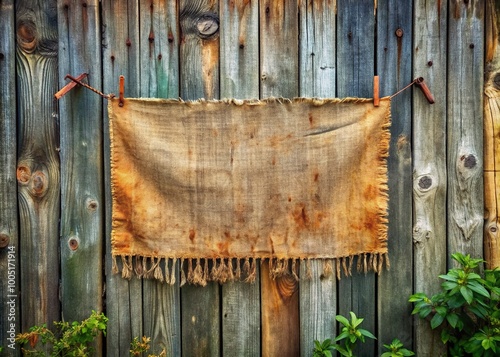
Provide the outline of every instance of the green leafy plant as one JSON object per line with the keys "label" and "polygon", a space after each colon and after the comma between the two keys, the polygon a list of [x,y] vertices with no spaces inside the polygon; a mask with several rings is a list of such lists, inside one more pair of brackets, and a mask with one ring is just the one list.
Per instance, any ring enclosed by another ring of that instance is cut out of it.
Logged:
{"label": "green leafy plant", "polygon": [[320,342],[317,340],[314,341],[315,346],[313,350],[313,357],[332,357],[332,351],[334,350],[334,346],[336,346],[332,343],[331,339],[327,339],[322,342]]}
{"label": "green leafy plant", "polygon": [[[54,332],[47,328],[45,324],[40,326],[34,326],[30,328],[29,332],[18,334],[15,341],[22,346],[22,351],[24,355],[33,356],[67,356],[71,357],[76,356],[88,356],[92,354],[93,350],[91,344],[100,333],[106,334],[106,327],[108,319],[103,313],[98,313],[93,310],[90,317],[80,322],[54,322],[56,332]],[[39,347],[39,342],[44,346],[48,346],[51,351],[49,354]],[[28,345],[30,347],[23,347]]]}
{"label": "green leafy plant", "polygon": [[[134,357],[141,356],[145,353],[148,353],[150,350],[150,344],[151,340],[149,337],[143,336],[141,340],[140,341],[138,337],[135,337],[131,343],[130,356]],[[159,355],[152,354],[148,354],[148,357],[166,357],[166,352],[164,348]]]}
{"label": "green leafy plant", "polygon": [[458,268],[450,269],[447,274],[438,276],[443,280],[441,292],[430,297],[423,293],[418,293],[411,296],[409,301],[415,303],[413,314],[417,314],[420,318],[428,320],[432,329],[441,329],[441,341],[447,345],[452,356],[498,356],[500,352],[500,270],[485,270],[483,279],[477,272],[480,264],[485,262],[481,259],[475,259],[459,253],[454,253],[451,257],[459,264]]}
{"label": "green leafy plant", "polygon": [[343,356],[350,357],[354,356],[354,349],[356,345],[359,341],[363,343],[365,342],[365,337],[376,339],[376,338],[372,333],[367,330],[363,329],[359,327],[364,319],[362,318],[358,318],[352,310],[350,313],[351,320],[350,321],[345,317],[341,315],[336,315],[336,320],[343,325],[340,335],[337,336],[334,341],[338,342],[342,341],[342,344],[336,344],[332,347],[339,352]]}
{"label": "green leafy plant", "polygon": [[390,345],[384,344],[383,346],[390,351],[382,353],[381,357],[402,357],[413,356],[415,352],[409,351],[411,350],[406,349],[399,339],[394,339],[391,343]]}

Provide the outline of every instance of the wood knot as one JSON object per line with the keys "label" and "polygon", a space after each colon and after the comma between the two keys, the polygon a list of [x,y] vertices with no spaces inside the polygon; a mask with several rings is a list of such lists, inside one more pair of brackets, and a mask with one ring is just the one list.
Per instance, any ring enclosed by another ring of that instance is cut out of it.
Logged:
{"label": "wood knot", "polygon": [[8,246],[10,242],[10,238],[7,234],[1,233],[0,234],[0,248],[4,248]]}
{"label": "wood knot", "polygon": [[86,206],[88,211],[93,212],[97,210],[98,206],[98,202],[96,200],[88,198],[86,202]]}
{"label": "wood knot", "polygon": [[463,163],[464,167],[470,169],[474,168],[477,164],[477,160],[476,157],[472,154],[468,154],[470,155],[462,155],[460,159]]}
{"label": "wood knot", "polygon": [[432,179],[431,177],[426,175],[426,176],[421,177],[418,182],[419,187],[423,190],[425,190],[429,189],[432,185]]}
{"label": "wood knot", "polygon": [[493,80],[493,84],[496,89],[500,89],[500,73],[497,73],[494,78]]}
{"label": "wood knot", "polygon": [[37,171],[33,173],[31,180],[31,190],[34,196],[41,197],[46,193],[47,189],[47,182],[46,175],[41,171]]}
{"label": "wood knot", "polygon": [[75,251],[78,249],[79,245],[79,239],[76,237],[70,237],[68,240],[68,246],[70,250]]}
{"label": "wood knot", "polygon": [[20,48],[24,51],[28,53],[34,52],[37,46],[37,35],[36,26],[34,22],[30,20],[19,20],[17,27],[17,42]]}
{"label": "wood knot", "polygon": [[197,19],[196,23],[196,27],[199,37],[203,39],[207,39],[215,37],[218,33],[219,29],[219,17],[215,14],[204,14]]}
{"label": "wood knot", "polygon": [[16,174],[17,180],[20,185],[27,185],[30,180],[31,176],[31,171],[29,167],[24,165],[20,165],[17,167]]}

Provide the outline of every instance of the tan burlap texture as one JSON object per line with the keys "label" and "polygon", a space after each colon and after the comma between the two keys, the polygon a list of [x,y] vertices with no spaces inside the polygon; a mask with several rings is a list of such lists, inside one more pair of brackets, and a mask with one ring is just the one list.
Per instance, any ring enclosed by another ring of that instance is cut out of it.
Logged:
{"label": "tan burlap texture", "polygon": [[349,273],[355,260],[358,269],[379,271],[387,261],[387,160],[390,137],[390,98],[382,98],[379,107],[375,107],[371,99],[270,99],[258,101],[223,100],[186,102],[179,100],[141,99],[125,99],[122,107],[116,98],[109,101],[111,152],[112,216],[112,252],[115,272],[121,270],[123,276],[129,278],[134,275],[174,283],[179,268],[182,281],[203,285],[210,280],[221,282],[236,279],[251,281],[255,278],[255,260],[269,259],[273,276],[288,273],[298,277],[298,260],[324,259],[325,270]]}

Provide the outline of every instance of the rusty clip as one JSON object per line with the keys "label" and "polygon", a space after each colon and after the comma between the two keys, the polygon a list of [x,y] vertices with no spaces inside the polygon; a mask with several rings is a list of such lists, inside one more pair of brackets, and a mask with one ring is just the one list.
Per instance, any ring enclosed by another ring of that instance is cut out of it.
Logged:
{"label": "rusty clip", "polygon": [[373,103],[375,107],[378,107],[380,105],[379,88],[379,77],[377,74],[375,77],[374,75],[373,90]]}
{"label": "rusty clip", "polygon": [[124,106],[124,91],[125,79],[123,75],[120,75],[119,80],[119,106],[122,107]]}
{"label": "rusty clip", "polygon": [[[75,78],[71,77],[69,74],[64,78],[67,79],[71,79],[71,81],[62,88],[56,93],[54,95],[55,99],[59,100],[61,98],[65,95],[77,85],[79,81],[80,81],[87,77],[88,73],[83,73],[81,74]],[[74,80],[72,79],[76,79],[76,81]]]}
{"label": "rusty clip", "polygon": [[414,81],[417,86],[421,89],[424,95],[430,104],[434,104],[435,102],[433,96],[428,87],[425,83],[423,77],[419,77],[414,80]]}

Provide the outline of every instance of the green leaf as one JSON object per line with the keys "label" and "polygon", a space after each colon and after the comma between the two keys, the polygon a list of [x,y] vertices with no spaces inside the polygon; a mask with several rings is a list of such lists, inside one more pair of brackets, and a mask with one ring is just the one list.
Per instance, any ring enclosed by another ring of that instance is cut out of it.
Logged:
{"label": "green leaf", "polygon": [[481,285],[476,281],[472,281],[467,284],[467,287],[479,294],[487,298],[490,298],[490,295],[488,291]]}
{"label": "green leaf", "polygon": [[343,332],[339,335],[336,337],[334,341],[337,342],[343,339],[344,339],[349,336],[349,335],[348,331],[345,331]]}
{"label": "green leaf", "polygon": [[427,295],[423,293],[418,293],[411,295],[408,301],[411,302],[417,302],[423,300],[425,300],[427,297]]}
{"label": "green leaf", "polygon": [[444,282],[441,285],[443,289],[447,290],[451,290],[457,287],[459,285],[455,282],[448,281]]}
{"label": "green leaf", "polygon": [[362,335],[376,340],[377,339],[372,333],[367,330],[363,329],[358,329],[358,330]]}
{"label": "green leaf", "polygon": [[439,326],[441,325],[444,320],[444,316],[443,316],[439,314],[435,314],[431,320],[431,328],[434,329]]}
{"label": "green leaf", "polygon": [[449,274],[451,273],[449,273],[445,275],[439,275],[439,278],[449,281],[456,282],[458,281],[458,278],[455,276]]}
{"label": "green leaf", "polygon": [[473,300],[473,295],[472,291],[468,288],[464,286],[461,286],[460,288],[460,292],[464,298],[467,302],[469,304],[471,304]]}
{"label": "green leaf", "polygon": [[451,314],[446,315],[446,318],[451,327],[456,328],[459,318],[457,314],[453,313]]}
{"label": "green leaf", "polygon": [[341,323],[345,326],[349,326],[350,325],[348,320],[343,316],[341,315],[337,315],[336,318],[337,321]]}

